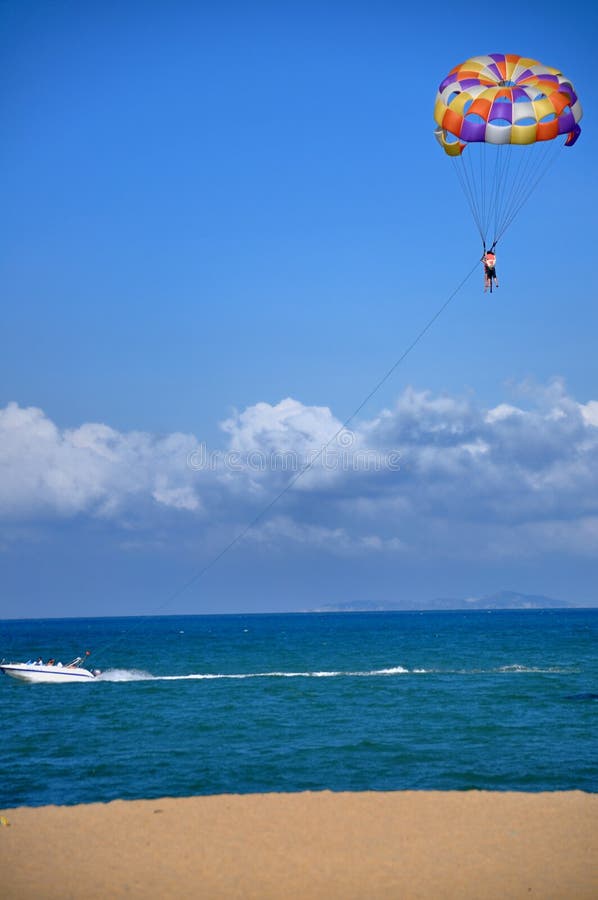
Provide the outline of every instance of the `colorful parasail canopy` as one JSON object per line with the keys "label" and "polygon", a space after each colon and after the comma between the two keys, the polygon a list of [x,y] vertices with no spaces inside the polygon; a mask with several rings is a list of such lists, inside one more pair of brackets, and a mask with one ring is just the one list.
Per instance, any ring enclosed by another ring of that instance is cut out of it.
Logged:
{"label": "colorful parasail canopy", "polygon": [[579,121],[582,117],[582,108],[572,83],[558,70],[532,59],[511,54],[494,53],[486,56],[476,56],[453,68],[439,86],[434,111],[434,118],[439,127],[437,136],[448,155],[459,155],[469,142],[482,142],[496,144],[527,144],[554,139],[560,135],[567,135],[566,146],[573,146],[580,133]]}

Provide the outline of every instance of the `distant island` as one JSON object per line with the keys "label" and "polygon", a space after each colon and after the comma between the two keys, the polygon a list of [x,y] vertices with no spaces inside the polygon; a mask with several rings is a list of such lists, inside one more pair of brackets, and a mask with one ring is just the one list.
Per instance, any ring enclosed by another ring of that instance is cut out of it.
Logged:
{"label": "distant island", "polygon": [[309,611],[314,612],[344,612],[428,610],[432,611],[449,610],[488,610],[492,609],[503,610],[564,609],[587,608],[587,604],[581,604],[556,599],[543,595],[528,594],[506,590],[502,590],[495,593],[479,597],[455,598],[437,598],[425,603],[412,603],[408,601],[401,603],[367,601],[353,601],[330,604]]}

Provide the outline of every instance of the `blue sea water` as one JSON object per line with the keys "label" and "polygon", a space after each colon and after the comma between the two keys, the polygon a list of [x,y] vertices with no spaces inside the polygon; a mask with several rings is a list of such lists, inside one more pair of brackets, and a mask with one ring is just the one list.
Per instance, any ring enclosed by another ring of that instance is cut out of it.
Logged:
{"label": "blue sea water", "polygon": [[598,610],[545,610],[252,615],[4,621],[0,623],[0,657],[15,660],[54,656],[66,662],[86,649],[93,650],[89,663],[105,671],[97,681],[79,684],[25,684],[0,675],[0,720],[2,724],[2,753],[0,757],[0,807],[226,793],[315,790],[483,789],[533,791],[573,789],[595,792],[598,788],[597,718],[598,672],[597,656]]}

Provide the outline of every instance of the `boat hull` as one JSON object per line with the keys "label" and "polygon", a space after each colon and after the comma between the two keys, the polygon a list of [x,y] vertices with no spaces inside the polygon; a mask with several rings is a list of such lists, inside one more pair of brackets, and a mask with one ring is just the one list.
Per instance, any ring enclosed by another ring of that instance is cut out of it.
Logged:
{"label": "boat hull", "polygon": [[9,676],[18,680],[33,683],[69,683],[89,681],[95,678],[94,674],[88,670],[79,667],[33,665],[22,663],[4,664],[0,664],[0,671]]}

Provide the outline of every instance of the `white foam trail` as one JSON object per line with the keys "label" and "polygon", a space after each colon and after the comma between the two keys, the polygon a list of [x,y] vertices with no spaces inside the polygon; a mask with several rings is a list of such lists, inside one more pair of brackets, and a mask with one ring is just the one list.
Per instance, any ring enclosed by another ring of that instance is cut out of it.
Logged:
{"label": "white foam trail", "polygon": [[544,668],[532,666],[530,667],[518,664],[504,666],[490,671],[494,672],[507,673],[563,673],[567,674],[579,671],[573,668],[565,668],[554,666]]}
{"label": "white foam trail", "polygon": [[394,667],[385,669],[377,670],[371,673],[363,673],[366,674],[377,674],[384,675],[405,674],[410,671],[400,666]]}
{"label": "white foam trail", "polygon": [[96,680],[100,681],[115,682],[124,682],[144,680],[153,680],[154,676],[150,673],[142,670],[113,669],[109,669],[97,676]]}
{"label": "white foam trail", "polygon": [[97,677],[98,681],[115,682],[126,682],[143,680],[164,681],[238,679],[236,680],[263,678],[305,678],[360,677],[385,676],[408,673],[408,669],[398,666],[384,669],[361,671],[344,671],[340,670],[326,671],[272,671],[248,673],[194,673],[183,675],[154,675],[143,670],[111,669],[107,670]]}
{"label": "white foam trail", "polygon": [[409,673],[407,669],[399,666],[394,668],[364,671],[299,671],[293,672],[277,671],[250,673],[233,673],[229,674],[221,673],[214,674],[210,673],[169,676],[156,676],[154,680],[194,680],[234,679],[271,678],[314,678],[337,677],[368,677],[401,674]]}
{"label": "white foam trail", "polygon": [[215,674],[211,673],[170,676],[156,676],[154,680],[187,680],[242,679],[271,678],[311,678],[354,677],[365,677],[379,675],[394,674],[399,671],[404,672],[408,671],[400,668],[396,670],[352,671],[301,671],[293,672],[277,671],[250,673],[219,673]]}
{"label": "white foam trail", "polygon": [[516,674],[524,673],[545,674],[561,673],[568,674],[578,671],[573,668],[549,667],[550,668],[528,667],[517,664],[487,669],[463,669],[459,670],[415,668],[411,670],[400,666],[372,670],[290,671],[274,671],[243,673],[194,673],[183,675],[153,675],[147,671],[131,669],[109,669],[98,676],[96,680],[109,682],[156,681],[201,680],[237,680],[271,678],[293,678],[386,677],[407,674],[467,675]]}

